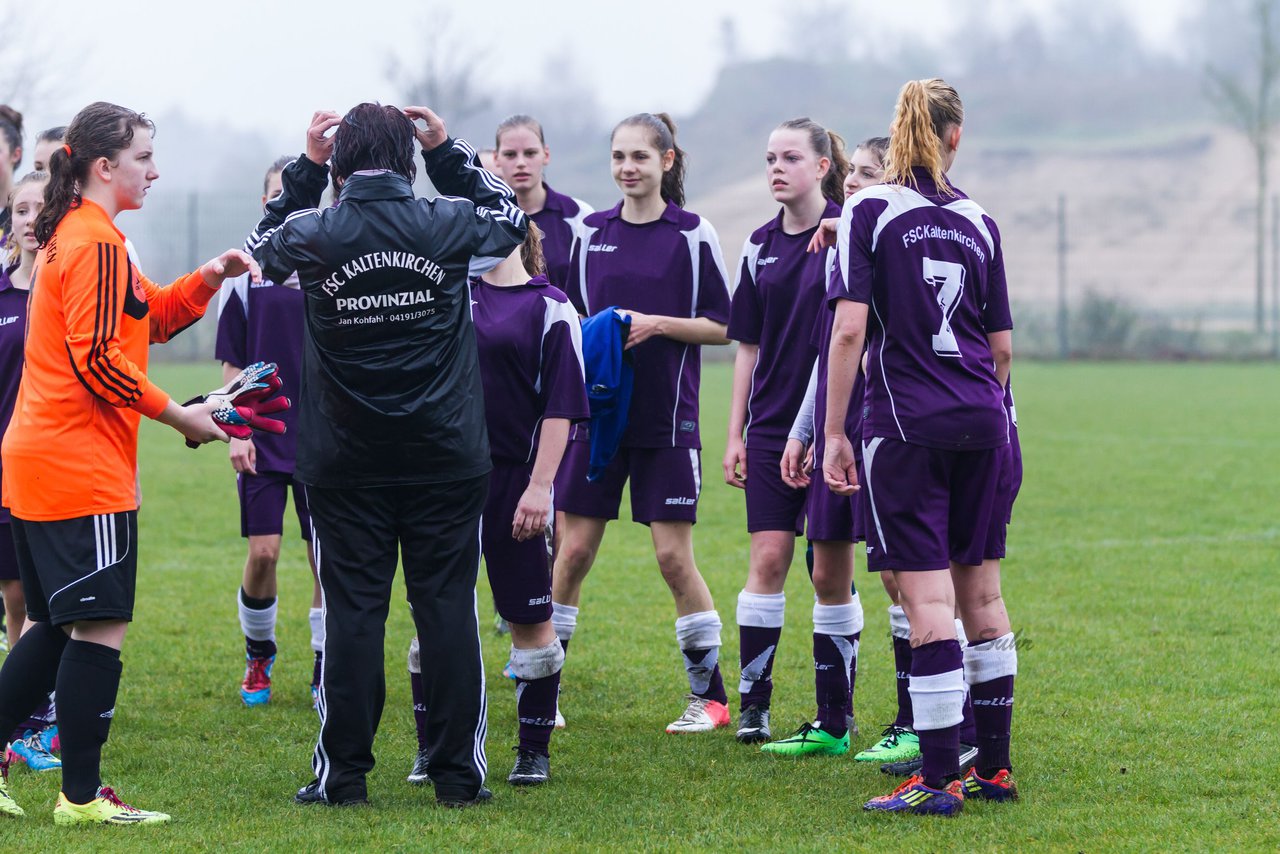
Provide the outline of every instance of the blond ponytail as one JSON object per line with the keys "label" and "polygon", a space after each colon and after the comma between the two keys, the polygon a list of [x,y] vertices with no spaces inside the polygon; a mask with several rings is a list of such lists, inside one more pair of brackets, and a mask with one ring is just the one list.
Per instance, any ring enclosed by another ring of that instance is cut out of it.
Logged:
{"label": "blond ponytail", "polygon": [[943,195],[954,195],[945,178],[945,154],[942,138],[948,127],[963,125],[963,106],[956,90],[940,78],[908,81],[900,91],[890,132],[889,152],[884,181],[916,187],[912,168],[917,166],[925,168]]}

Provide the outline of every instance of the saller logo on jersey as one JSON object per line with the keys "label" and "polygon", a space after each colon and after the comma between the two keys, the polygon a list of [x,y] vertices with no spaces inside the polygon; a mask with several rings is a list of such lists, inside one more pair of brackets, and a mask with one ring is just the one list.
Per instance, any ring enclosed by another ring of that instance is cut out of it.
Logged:
{"label": "saller logo on jersey", "polygon": [[405,292],[389,294],[381,294],[351,298],[337,298],[336,305],[338,311],[360,310],[416,305],[433,302],[434,298],[430,289],[421,291]]}

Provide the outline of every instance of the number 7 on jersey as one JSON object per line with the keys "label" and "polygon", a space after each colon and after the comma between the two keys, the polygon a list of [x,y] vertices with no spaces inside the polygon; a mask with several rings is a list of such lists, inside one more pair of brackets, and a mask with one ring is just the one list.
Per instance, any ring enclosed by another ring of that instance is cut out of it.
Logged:
{"label": "number 7 on jersey", "polygon": [[941,319],[938,332],[932,335],[932,346],[935,353],[940,356],[957,358],[961,356],[956,338],[950,324],[950,319],[958,305],[964,289],[965,281],[965,267],[959,263],[935,260],[925,257],[923,261],[923,277],[926,283],[935,290],[934,296],[941,310]]}

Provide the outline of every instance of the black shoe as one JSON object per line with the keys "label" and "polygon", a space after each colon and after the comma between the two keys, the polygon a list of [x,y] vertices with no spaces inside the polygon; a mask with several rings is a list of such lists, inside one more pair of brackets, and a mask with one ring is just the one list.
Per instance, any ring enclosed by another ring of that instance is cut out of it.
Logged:
{"label": "black shoe", "polygon": [[[916,757],[915,759],[894,763],[881,764],[881,772],[892,776],[907,777],[919,773],[923,766],[923,757]],[[961,743],[960,747],[959,766],[962,772],[966,770],[976,761],[978,750],[976,746],[969,745]]]}
{"label": "black shoe", "polygon": [[479,805],[491,800],[493,796],[490,790],[482,786],[475,796],[471,799],[467,799],[454,797],[442,797],[437,795],[436,802],[440,807],[461,809]]}
{"label": "black shoe", "polygon": [[428,750],[424,748],[419,750],[416,757],[411,771],[407,778],[408,782],[415,785],[420,785],[430,781],[428,772],[429,754]]}
{"label": "black shoe", "polygon": [[529,786],[542,784],[549,780],[549,756],[521,750],[517,749],[517,757],[514,767],[507,779],[509,784],[517,786]]}
{"label": "black shoe", "polygon": [[754,704],[749,706],[740,713],[739,724],[736,735],[737,741],[745,744],[762,743],[770,741],[772,737],[770,726],[770,708],[766,705]]}
{"label": "black shoe", "polygon": [[302,788],[295,794],[294,801],[299,804],[308,805],[316,804],[339,807],[352,806],[368,806],[369,802],[366,795],[361,792],[356,792],[333,799],[327,799],[321,789],[318,781],[314,780]]}

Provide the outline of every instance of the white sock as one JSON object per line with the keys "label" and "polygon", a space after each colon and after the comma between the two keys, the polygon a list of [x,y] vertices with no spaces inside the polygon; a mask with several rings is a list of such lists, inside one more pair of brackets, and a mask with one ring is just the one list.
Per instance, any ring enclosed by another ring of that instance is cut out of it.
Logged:
{"label": "white sock", "polygon": [[326,633],[323,617],[323,609],[319,608],[311,608],[309,611],[309,620],[311,632],[311,646],[314,652],[323,652]]}
{"label": "white sock", "polygon": [[255,641],[268,641],[275,642],[276,638],[275,632],[278,603],[278,599],[274,599],[271,605],[264,609],[258,610],[248,608],[244,602],[244,594],[242,588],[237,594],[238,611],[243,634],[249,639]]}
{"label": "white sock", "polygon": [[572,638],[576,628],[579,607],[566,605],[552,601],[553,611],[551,619],[554,631],[562,643],[567,642]]}

